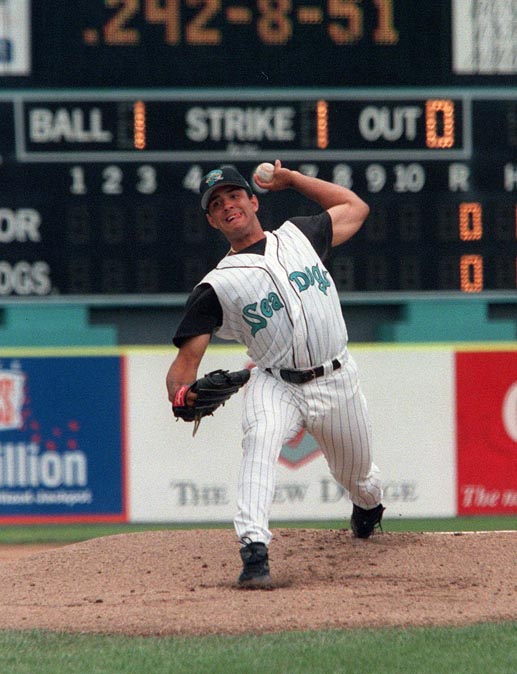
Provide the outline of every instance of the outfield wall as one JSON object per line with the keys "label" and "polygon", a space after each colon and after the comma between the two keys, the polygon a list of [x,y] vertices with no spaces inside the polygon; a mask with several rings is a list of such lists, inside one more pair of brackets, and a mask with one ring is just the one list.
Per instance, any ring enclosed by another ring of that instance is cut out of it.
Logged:
{"label": "outfield wall", "polygon": [[[129,521],[136,522],[183,522],[232,521],[240,456],[240,418],[242,394],[235,395],[215,416],[204,419],[194,439],[191,425],[174,419],[166,396],[165,375],[174,355],[173,347],[171,348],[0,350],[0,523]],[[446,517],[458,514],[517,514],[517,346],[499,343],[495,345],[351,345],[372,418],[375,460],[381,471],[385,488],[386,517]],[[314,440],[304,433],[282,449],[272,519],[284,520],[348,518],[352,507],[346,494],[336,485]],[[236,370],[251,365],[242,347],[211,346],[199,372],[220,368]]]}

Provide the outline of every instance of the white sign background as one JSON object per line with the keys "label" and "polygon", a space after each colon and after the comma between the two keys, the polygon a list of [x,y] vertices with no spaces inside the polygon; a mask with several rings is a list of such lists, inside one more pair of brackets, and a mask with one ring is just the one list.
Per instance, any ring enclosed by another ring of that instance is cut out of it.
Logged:
{"label": "white sign background", "polygon": [[[235,396],[213,416],[203,420],[196,435],[192,437],[192,425],[174,419],[166,393],[165,376],[177,350],[158,348],[128,351],[126,356],[127,390],[127,433],[129,456],[129,516],[133,522],[231,522],[235,511],[236,487],[241,451],[241,393]],[[454,370],[454,352],[452,347],[412,346],[352,346],[350,351],[358,364],[362,388],[367,398],[373,426],[375,463],[379,466],[385,489],[386,518],[455,516],[456,509]],[[332,479],[324,458],[320,455],[294,468],[279,463],[277,475],[277,491],[271,515],[275,520],[292,520],[349,518],[352,503]],[[233,370],[243,368],[250,362],[242,347],[211,346],[202,362],[200,374],[219,368]]]}

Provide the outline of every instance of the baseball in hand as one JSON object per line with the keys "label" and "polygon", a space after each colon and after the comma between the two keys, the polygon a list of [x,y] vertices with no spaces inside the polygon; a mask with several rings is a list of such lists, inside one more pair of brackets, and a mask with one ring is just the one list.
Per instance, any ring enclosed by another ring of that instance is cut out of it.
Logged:
{"label": "baseball in hand", "polygon": [[269,182],[273,179],[274,169],[274,165],[268,162],[265,162],[260,164],[257,168],[255,172],[260,179],[265,182]]}

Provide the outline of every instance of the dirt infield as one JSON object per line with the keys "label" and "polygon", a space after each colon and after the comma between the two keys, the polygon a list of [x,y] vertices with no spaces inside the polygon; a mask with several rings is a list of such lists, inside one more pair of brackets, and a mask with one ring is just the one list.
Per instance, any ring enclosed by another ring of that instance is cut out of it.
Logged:
{"label": "dirt infield", "polygon": [[292,630],[393,626],[459,625],[493,621],[517,620],[517,532],[492,532],[454,534],[380,533],[368,540],[356,540],[345,530],[276,529],[270,551],[271,567],[275,585],[272,590],[240,590],[235,583],[241,566],[233,531],[227,530],[161,531],[108,536],[53,549],[0,547],[0,629],[47,629],[55,631],[157,636],[278,632]]}

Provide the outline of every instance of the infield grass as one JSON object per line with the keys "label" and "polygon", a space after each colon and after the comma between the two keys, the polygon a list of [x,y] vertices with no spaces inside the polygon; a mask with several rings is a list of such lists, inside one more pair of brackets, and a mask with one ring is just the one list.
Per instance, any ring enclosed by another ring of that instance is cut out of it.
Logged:
{"label": "infield grass", "polygon": [[[170,524],[166,523],[143,524],[61,524],[0,526],[0,544],[60,543],[59,544],[73,543],[101,536],[157,530],[233,528],[230,523],[217,523],[213,524],[197,523]],[[383,529],[388,532],[460,531],[505,530],[517,530],[517,516],[491,516],[421,519],[383,519]],[[335,529],[349,528],[349,522],[345,519],[333,521],[307,521],[271,522],[271,528],[312,528]]]}
{"label": "infield grass", "polygon": [[398,629],[298,632],[257,636],[185,638],[134,638],[82,635],[62,635],[40,631],[30,632],[0,633],[0,665],[2,674],[265,674],[404,674],[515,674],[517,670],[517,623],[479,625],[459,628]]}

